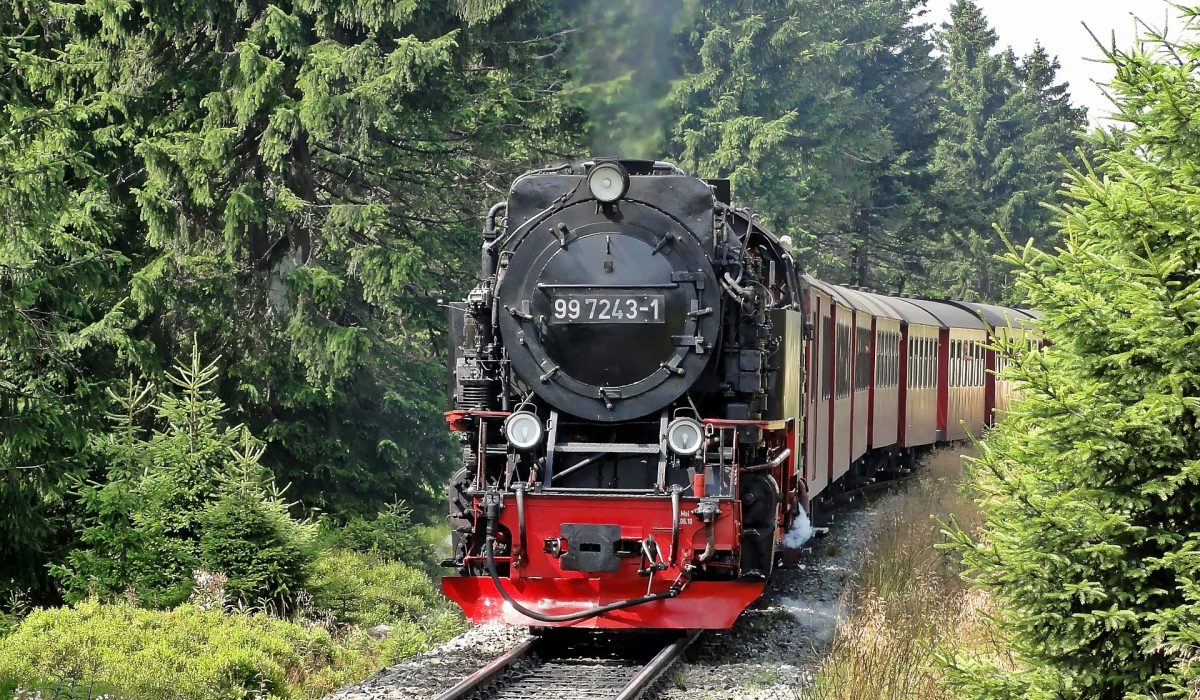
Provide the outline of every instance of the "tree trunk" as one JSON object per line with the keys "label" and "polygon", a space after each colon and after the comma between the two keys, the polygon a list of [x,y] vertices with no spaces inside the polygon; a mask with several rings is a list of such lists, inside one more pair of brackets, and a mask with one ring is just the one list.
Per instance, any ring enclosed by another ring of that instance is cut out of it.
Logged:
{"label": "tree trunk", "polygon": [[[291,150],[290,167],[286,179],[287,184],[294,194],[306,202],[312,203],[315,198],[315,189],[312,170],[310,150],[307,133],[303,133],[295,141]],[[302,217],[290,233],[290,246],[298,264],[303,265],[309,261],[311,250],[311,232],[307,226],[307,217]]]}
{"label": "tree trunk", "polygon": [[853,216],[852,223],[856,244],[852,253],[855,270],[855,284],[864,287],[869,286],[870,258],[869,250],[870,244],[870,232],[867,220],[860,210],[856,210]]}

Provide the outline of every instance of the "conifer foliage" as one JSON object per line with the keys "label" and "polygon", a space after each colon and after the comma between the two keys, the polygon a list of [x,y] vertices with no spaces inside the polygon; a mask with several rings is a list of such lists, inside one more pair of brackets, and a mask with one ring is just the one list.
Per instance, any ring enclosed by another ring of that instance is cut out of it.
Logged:
{"label": "conifer foliage", "polygon": [[927,164],[934,140],[936,93],[939,76],[927,27],[921,21],[923,0],[773,0],[751,4],[726,0],[702,4],[681,40],[684,72],[672,96],[673,120],[667,146],[681,165],[700,176],[731,178],[738,201],[782,233],[792,236],[808,269],[839,281],[872,284],[873,272],[919,247],[910,244],[924,219],[922,199],[929,186]]}
{"label": "conifer foliage", "polygon": [[1195,229],[1200,216],[1199,146],[1193,116],[1200,112],[1200,45],[1194,31],[1178,45],[1149,34],[1135,51],[1111,53],[1118,126],[1094,137],[1095,166],[1072,173],[1067,190],[1071,200],[1056,216],[1066,242],[1051,254],[1028,248],[1011,254],[1030,304],[1045,314],[1041,324],[1050,346],[1025,356],[1012,373],[1025,383],[1025,397],[985,444],[974,472],[988,521],[976,540],[959,533],[959,545],[974,579],[997,596],[1003,607],[996,623],[1015,653],[1012,659],[954,659],[956,683],[965,698],[1194,698],[1200,691],[1200,437],[1200,244]]}
{"label": "conifer foliage", "polygon": [[998,273],[1003,271],[994,260],[1004,249],[995,228],[1000,227],[1010,239],[1022,242],[1033,238],[1040,246],[1053,238],[1050,213],[1042,205],[1061,201],[1057,193],[1063,158],[1074,159],[1085,123],[1085,111],[1071,106],[1064,84],[1056,83],[1058,64],[1040,45],[1027,57],[1019,58],[1010,50],[996,52],[998,38],[980,7],[971,0],[957,0],[951,9],[951,20],[939,36],[946,59],[946,73],[938,119],[939,132],[932,164],[932,195],[938,234],[929,248],[931,291],[960,298],[1003,299],[1010,290]]}
{"label": "conifer foliage", "polygon": [[427,507],[455,457],[443,421],[443,298],[454,298],[474,280],[480,214],[517,172],[575,150],[575,115],[552,98],[559,76],[539,32],[544,9],[520,0],[372,0],[184,2],[104,0],[79,4],[20,0],[0,6],[0,288],[0,513],[0,586],[46,590],[45,559],[70,548],[77,534],[61,525],[75,509],[69,488],[108,469],[105,411],[122,411],[108,400],[131,373],[159,383],[198,337],[206,356],[222,355],[227,363],[211,388],[236,420],[267,442],[262,462],[306,504],[344,515],[371,512],[399,497]]}
{"label": "conifer foliage", "polygon": [[287,503],[260,462],[264,446],[241,425],[228,425],[224,403],[212,392],[220,372],[216,362],[205,364],[194,347],[190,364],[176,367],[168,376],[172,387],[153,396],[150,387],[131,384],[127,394],[112,397],[120,410],[109,415],[116,429],[100,438],[98,449],[107,466],[102,478],[77,483],[80,511],[76,516],[81,542],[64,565],[51,567],[70,600],[78,600],[90,595],[110,596],[127,592],[145,604],[165,608],[186,600],[193,590],[193,575],[200,570],[228,575],[228,590],[241,601],[285,600],[301,588],[315,554],[315,525],[293,519]]}

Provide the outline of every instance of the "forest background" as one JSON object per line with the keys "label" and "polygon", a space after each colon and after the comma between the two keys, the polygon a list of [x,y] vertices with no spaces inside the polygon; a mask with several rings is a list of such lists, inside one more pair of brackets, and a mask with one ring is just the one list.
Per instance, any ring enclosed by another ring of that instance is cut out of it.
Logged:
{"label": "forest background", "polygon": [[441,300],[460,298],[474,284],[482,215],[524,169],[595,154],[672,160],[694,175],[731,178],[736,201],[793,241],[794,257],[818,277],[887,291],[1012,302],[997,226],[1013,241],[1053,246],[1052,212],[1065,161],[1079,159],[1086,117],[1056,78],[1057,61],[1040,48],[1026,57],[1002,50],[977,5],[958,0],[944,28],[924,22],[924,0],[624,0],[576,3],[528,0],[209,2],[100,0],[78,5],[19,0],[0,9],[0,521],[0,605],[7,611],[94,598],[119,598],[166,610],[201,591],[195,571],[220,572],[233,599],[244,605],[296,606],[297,596],[317,591],[317,607],[353,607],[341,570],[366,570],[362,556],[381,566],[430,565],[430,539],[419,523],[436,524],[442,484],[459,457],[443,422],[445,331]]}

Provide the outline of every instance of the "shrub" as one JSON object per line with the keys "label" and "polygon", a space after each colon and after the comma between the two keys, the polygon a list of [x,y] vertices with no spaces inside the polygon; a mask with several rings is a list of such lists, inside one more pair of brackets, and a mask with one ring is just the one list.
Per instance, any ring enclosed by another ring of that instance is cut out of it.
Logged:
{"label": "shrub", "polygon": [[337,640],[326,631],[260,615],[229,615],[185,605],[169,611],[149,611],[122,604],[103,604],[90,599],[71,607],[33,611],[8,637],[0,639],[0,686],[35,688],[88,687],[113,693],[117,698],[191,700],[252,697],[255,693],[281,699],[320,697],[337,688],[365,677],[376,667],[383,652],[380,644],[359,633]]}
{"label": "shrub", "polygon": [[448,636],[462,627],[462,619],[439,593],[425,574],[416,568],[400,562],[384,562],[369,554],[340,550],[323,554],[314,565],[310,584],[317,606],[331,611],[339,621],[366,626],[381,624],[397,625],[411,622],[429,633],[424,635],[432,640]]}
{"label": "shrub", "polygon": [[288,506],[269,482],[264,483],[258,463],[259,451],[242,455],[237,475],[221,485],[214,498],[198,516],[200,560],[208,570],[224,573],[228,577],[225,587],[242,601],[268,600],[285,601],[293,597],[307,577],[307,569],[314,556],[315,524],[297,522],[288,514]]}
{"label": "shrub", "polygon": [[350,519],[338,534],[338,545],[355,551],[374,554],[381,560],[388,561],[419,562],[428,558],[425,544],[412,520],[412,510],[402,501],[396,501],[371,519],[355,516]]}

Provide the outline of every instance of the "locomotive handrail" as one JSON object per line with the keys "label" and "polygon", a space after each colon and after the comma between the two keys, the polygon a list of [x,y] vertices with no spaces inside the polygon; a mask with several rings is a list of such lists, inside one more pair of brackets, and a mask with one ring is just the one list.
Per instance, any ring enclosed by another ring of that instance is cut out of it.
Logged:
{"label": "locomotive handrail", "polygon": [[604,289],[675,289],[679,287],[679,283],[675,282],[668,283],[649,283],[627,284],[583,283],[538,283],[535,288],[542,289],[569,289],[573,288]]}
{"label": "locomotive handrail", "polygon": [[551,481],[579,470],[595,462],[610,453],[606,452],[600,452],[585,459],[563,471],[553,474]]}
{"label": "locomotive handrail", "polygon": [[525,493],[526,485],[522,482],[518,482],[513,485],[516,496],[516,501],[518,517],[520,556],[523,560],[526,556],[527,539],[526,532]]}
{"label": "locomotive handrail", "polygon": [[677,485],[673,485],[671,489],[672,525],[672,532],[670,562],[672,566],[678,566],[678,558],[681,518],[681,501],[682,489]]}

